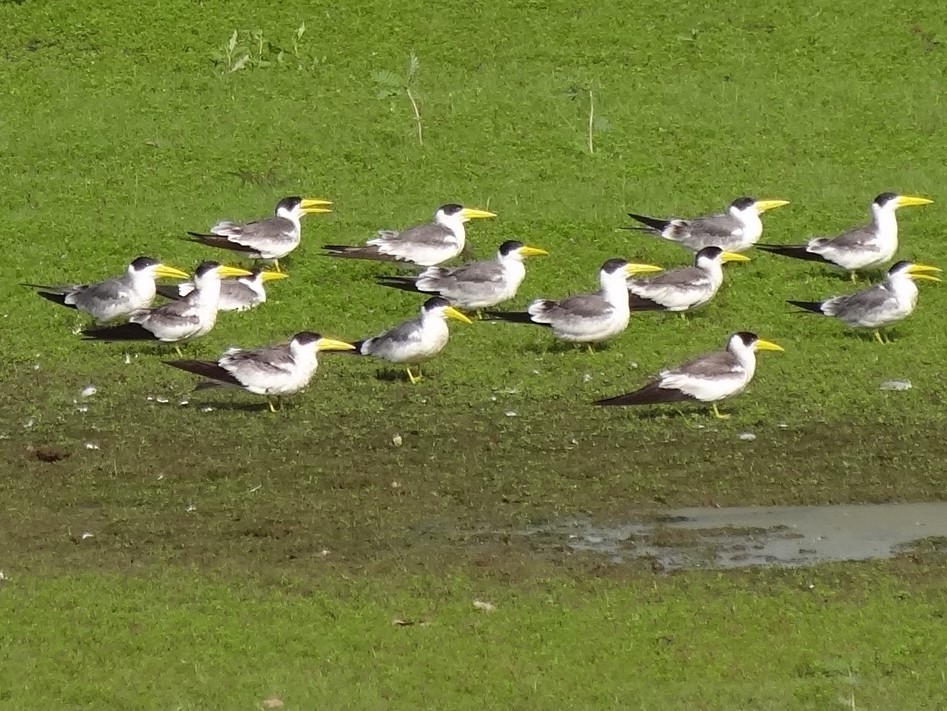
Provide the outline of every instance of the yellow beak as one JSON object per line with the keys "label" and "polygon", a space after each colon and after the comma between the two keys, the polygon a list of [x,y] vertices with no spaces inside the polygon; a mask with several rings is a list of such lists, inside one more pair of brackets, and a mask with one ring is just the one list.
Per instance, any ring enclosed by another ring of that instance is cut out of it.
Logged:
{"label": "yellow beak", "polygon": [[320,338],[316,344],[317,351],[335,351],[354,350],[355,346],[349,343],[328,338]]}
{"label": "yellow beak", "polygon": [[914,196],[899,196],[896,199],[897,207],[920,206],[930,204],[934,201],[926,198]]}
{"label": "yellow beak", "polygon": [[332,205],[332,202],[321,199],[305,198],[301,202],[301,207],[305,214],[329,213],[332,211],[325,206]]}
{"label": "yellow beak", "polygon": [[444,313],[446,317],[469,324],[473,322],[461,312],[454,308],[449,306],[450,307],[445,308]]}
{"label": "yellow beak", "polygon": [[927,280],[937,282],[942,280],[929,274],[930,272],[939,273],[943,270],[935,266],[920,264],[911,264],[907,270],[907,274],[913,279]]}
{"label": "yellow beak", "polygon": [[663,271],[663,268],[658,266],[645,264],[631,263],[626,265],[624,269],[627,276],[633,276],[637,274],[650,273],[661,271]]}
{"label": "yellow beak", "polygon": [[771,351],[784,352],[784,348],[772,342],[760,339],[756,341],[755,346],[756,350]]}
{"label": "yellow beak", "polygon": [[735,262],[746,262],[751,261],[749,257],[739,253],[724,251],[721,255],[721,259],[722,263]]}
{"label": "yellow beak", "polygon": [[542,249],[534,247],[528,246],[523,246],[516,251],[523,257],[538,256],[543,256],[548,255],[548,252]]}
{"label": "yellow beak", "polygon": [[185,272],[176,268],[163,264],[159,264],[154,271],[156,277],[169,278],[187,279],[191,276]]}
{"label": "yellow beak", "polygon": [[260,273],[261,281],[265,283],[266,281],[278,280],[288,278],[288,274],[283,272],[269,271],[263,271]]}
{"label": "yellow beak", "polygon": [[482,210],[471,208],[462,208],[461,215],[464,220],[492,218],[497,216],[494,213]]}
{"label": "yellow beak", "polygon": [[758,213],[763,213],[769,210],[784,206],[789,204],[788,200],[772,199],[770,200],[759,200],[754,205]]}
{"label": "yellow beak", "polygon": [[223,278],[228,277],[233,277],[252,276],[252,272],[239,268],[227,266],[224,265],[217,268],[219,276]]}

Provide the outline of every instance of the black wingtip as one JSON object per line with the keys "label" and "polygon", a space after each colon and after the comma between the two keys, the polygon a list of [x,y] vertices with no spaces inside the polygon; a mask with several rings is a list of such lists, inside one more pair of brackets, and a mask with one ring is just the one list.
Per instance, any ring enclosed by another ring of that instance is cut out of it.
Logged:
{"label": "black wingtip", "polygon": [[156,285],[156,293],[165,298],[173,300],[179,300],[183,298],[180,293],[177,285]]}
{"label": "black wingtip", "polygon": [[120,325],[105,327],[84,329],[81,333],[87,340],[110,341],[149,340],[157,340],[153,333],[152,333],[139,324],[135,323],[125,323]]}
{"label": "black wingtip", "polygon": [[695,399],[678,390],[669,388],[661,388],[658,381],[654,381],[635,391],[608,398],[597,400],[593,404],[600,406],[622,406],[645,405],[689,401]]}
{"label": "black wingtip", "polygon": [[[67,294],[63,294],[39,290],[35,292],[41,297],[59,305],[74,309],[77,308],[75,304],[70,304],[66,303]],[[38,289],[42,289],[42,287],[33,287]],[[33,286],[31,285],[23,285],[26,286]]]}
{"label": "black wingtip", "polygon": [[670,224],[670,220],[664,220],[650,217],[633,213],[627,213],[629,217],[648,226],[650,228],[659,232],[662,232]]}
{"label": "black wingtip", "polygon": [[822,308],[822,302],[811,302],[803,301],[787,300],[788,304],[795,306],[808,312],[824,315]]}
{"label": "black wingtip", "polygon": [[830,261],[821,255],[807,250],[807,245],[779,245],[757,244],[756,247],[765,252],[787,257],[807,261],[826,262]]}
{"label": "black wingtip", "polygon": [[547,325],[534,322],[531,315],[527,312],[514,312],[492,311],[485,311],[484,316],[485,320],[490,320],[503,321],[513,323],[523,323],[542,326]]}
{"label": "black wingtip", "polygon": [[653,300],[642,297],[629,291],[629,308],[633,311],[665,311],[666,308]]}
{"label": "black wingtip", "polygon": [[376,281],[379,285],[415,293],[422,293],[417,284],[417,277],[411,277],[387,276],[383,275],[376,277]]}

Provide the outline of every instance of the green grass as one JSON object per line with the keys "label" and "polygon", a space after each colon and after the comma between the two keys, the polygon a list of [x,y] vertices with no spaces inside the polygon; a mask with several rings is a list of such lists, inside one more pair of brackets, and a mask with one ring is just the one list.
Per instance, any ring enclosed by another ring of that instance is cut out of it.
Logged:
{"label": "green grass", "polygon": [[[0,698],[8,708],[80,708],[92,705],[138,709],[259,708],[264,699],[279,698],[290,708],[466,708],[763,709],[942,708],[946,701],[941,653],[947,638],[942,622],[946,611],[939,576],[905,577],[907,570],[860,564],[845,570],[838,566],[777,576],[686,575],[653,580],[571,581],[540,577],[524,589],[514,590],[495,579],[448,574],[437,577],[392,576],[384,585],[365,577],[331,583],[285,579],[275,588],[251,576],[236,586],[207,581],[188,572],[141,580],[110,576],[14,581],[0,598],[0,613],[18,623],[0,634]],[[474,600],[495,605],[493,613],[475,609]],[[865,592],[845,592],[853,584]]]}
{"label": "green grass", "polygon": [[[0,368],[1,566],[14,580],[0,605],[39,599],[36,646],[57,635],[78,635],[63,618],[73,582],[93,598],[146,609],[160,641],[189,608],[162,608],[162,596],[190,589],[218,615],[238,603],[275,617],[259,648],[273,670],[285,668],[275,631],[320,624],[303,599],[271,603],[186,572],[187,589],[169,571],[187,569],[306,575],[323,568],[325,548],[337,563],[327,584],[366,566],[377,574],[365,597],[335,609],[363,615],[383,604],[385,584],[407,569],[434,576],[445,562],[477,567],[481,548],[512,557],[509,597],[530,579],[529,552],[504,548],[509,531],[533,521],[583,513],[610,519],[665,505],[859,502],[943,498],[947,290],[923,284],[919,308],[884,348],[827,320],[795,316],[783,302],[849,292],[847,280],[820,267],[753,252],[748,265],[732,265],[719,298],[692,319],[643,314],[610,347],[596,354],[557,349],[546,332],[505,324],[459,325],[419,386],[379,377],[377,363],[327,354],[310,389],[273,417],[251,396],[228,392],[189,394],[194,380],[160,364],[161,348],[84,343],[72,332],[81,320],[17,285],[103,278],[143,253],[189,270],[204,257],[224,257],[180,238],[221,218],[254,219],[290,193],[331,199],[335,212],[305,221],[302,246],[286,261],[291,279],[273,285],[267,305],[247,314],[227,314],[190,353],[211,358],[228,346],[268,344],[305,328],[346,339],[362,338],[415,313],[421,299],[373,285],[388,266],[320,259],[319,244],[360,242],[376,231],[424,221],[444,201],[491,209],[499,218],[470,224],[469,241],[479,258],[510,237],[548,249],[550,256],[533,260],[516,305],[593,288],[600,263],[615,256],[672,266],[688,262],[687,252],[622,229],[628,211],[665,215],[717,211],[738,195],[790,199],[792,205],[765,215],[765,241],[786,242],[838,231],[867,218],[867,202],[885,189],[931,197],[933,206],[901,212],[902,257],[947,266],[943,233],[947,132],[942,103],[947,26],[941,6],[927,0],[908,9],[884,3],[599,3],[589,7],[557,0],[439,4],[366,2],[315,7],[311,3],[26,1],[0,3],[0,85],[6,87],[0,123],[5,256],[0,291],[4,368]],[[834,671],[802,682],[802,698],[767,683],[799,661],[791,655],[827,628],[839,639],[814,641],[812,667],[834,658],[864,664],[866,694],[881,709],[908,693],[922,709],[942,671],[924,667],[916,692],[905,681],[927,649],[905,643],[903,674],[888,688],[874,645],[921,625],[924,607],[909,607],[904,631],[882,614],[892,599],[860,578],[845,581],[866,604],[844,604],[822,619],[803,606],[783,659],[760,660],[796,591],[766,593],[752,613],[769,622],[747,629],[747,663],[708,656],[707,647],[727,626],[696,631],[695,673],[665,686],[635,674],[634,635],[608,637],[603,614],[618,602],[624,615],[652,574],[638,570],[630,590],[589,583],[570,629],[526,592],[519,613],[475,618],[500,650],[495,660],[460,651],[441,692],[458,700],[476,682],[455,678],[480,662],[498,665],[497,703],[531,693],[541,707],[565,689],[590,689],[575,705],[616,705],[635,697],[643,708],[830,707],[845,684]],[[600,411],[590,401],[634,388],[662,367],[720,345],[735,330],[752,330],[785,346],[786,354],[762,354],[756,379],[745,394],[724,406],[734,419],[718,424],[701,408]],[[299,667],[229,688],[215,683],[179,696],[132,685],[118,704],[204,707],[213,695],[232,694],[225,706],[251,705],[269,693],[296,694],[303,708],[320,697]],[[447,604],[456,626],[381,631],[391,643],[381,653],[432,659],[465,627],[469,601],[452,596]],[[36,662],[36,687],[13,706],[79,706],[113,682],[72,683],[56,702],[50,678],[64,667],[51,654]],[[730,585],[695,575],[666,608],[675,626],[731,599]],[[420,63],[410,82],[424,127],[421,147],[411,104],[402,91],[379,99],[379,75],[404,76],[412,53]],[[534,636],[554,628],[562,654],[547,675],[541,644],[515,646],[507,615]],[[105,669],[128,656],[153,672],[181,662],[146,646],[91,659]],[[385,706],[396,677],[379,673],[350,702],[359,707]],[[233,73],[218,62],[234,30],[252,61]],[[372,669],[353,625],[343,673]],[[213,671],[233,680],[247,663],[213,655]],[[117,621],[103,630],[104,645],[135,645]],[[582,625],[601,626],[595,637],[616,654],[592,653]],[[594,155],[588,151],[588,88],[595,98]],[[877,385],[893,377],[913,382],[909,392],[882,392]],[[406,698],[409,706],[429,704],[416,677]],[[544,683],[514,682],[515,659],[529,647],[522,675]],[[420,633],[435,641],[429,649],[397,647]],[[595,689],[595,664],[606,664],[614,681]],[[344,701],[342,684],[329,680],[323,698]],[[762,574],[733,584],[752,597]],[[75,400],[89,382],[100,391],[85,404]],[[208,637],[195,641],[195,655],[214,646]],[[140,572],[151,584],[111,576]]]}

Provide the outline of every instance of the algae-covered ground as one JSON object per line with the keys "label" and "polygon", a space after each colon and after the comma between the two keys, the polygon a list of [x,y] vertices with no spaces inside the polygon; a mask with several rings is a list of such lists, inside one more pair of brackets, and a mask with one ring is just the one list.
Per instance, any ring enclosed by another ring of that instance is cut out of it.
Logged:
{"label": "algae-covered ground", "polygon": [[[4,368],[0,368],[0,571],[0,701],[12,708],[248,708],[274,698],[294,708],[614,707],[619,708],[942,708],[940,554],[810,571],[664,575],[643,562],[624,569],[564,550],[536,552],[512,534],[534,524],[581,515],[606,521],[674,506],[924,501],[945,498],[945,285],[922,283],[919,307],[884,347],[831,321],[793,314],[785,299],[814,299],[852,290],[845,274],[751,250],[751,263],[730,265],[719,297],[692,317],[639,313],[623,335],[597,353],[557,346],[545,330],[500,323],[453,324],[451,341],[416,386],[375,362],[327,353],[310,387],[274,416],[253,396],[225,391],[191,393],[195,379],[161,364],[167,347],[83,342],[76,332],[85,322],[18,285],[103,279],[143,253],[185,269],[225,255],[181,239],[219,220],[260,218],[284,195],[332,199],[333,213],[305,218],[302,245],[284,264],[291,278],[271,285],[269,302],[251,312],[222,314],[213,333],[187,347],[192,357],[213,358],[229,345],[255,346],[307,329],[354,341],[415,313],[422,299],[374,284],[391,266],[324,259],[320,244],[358,244],[376,231],[426,221],[440,203],[459,202],[498,214],[468,225],[470,251],[483,259],[510,237],[550,251],[528,263],[528,277],[511,307],[595,287],[599,265],[612,256],[676,267],[690,261],[687,251],[623,228],[629,211],[659,215],[717,212],[741,194],[792,201],[764,216],[764,242],[794,242],[864,222],[873,196],[888,190],[931,198],[934,204],[900,211],[901,257],[947,267],[944,93],[947,23],[938,3],[656,3],[487,2],[310,4],[192,1],[130,3],[26,0],[0,3],[0,145],[4,256],[0,294]],[[632,389],[663,367],[719,346],[737,330],[751,330],[787,349],[760,355],[757,376],[745,394],[721,406],[733,418],[718,422],[702,407],[598,410],[590,401]],[[498,606],[494,614],[471,607],[480,596]],[[880,389],[889,380],[911,382],[908,390]]]}

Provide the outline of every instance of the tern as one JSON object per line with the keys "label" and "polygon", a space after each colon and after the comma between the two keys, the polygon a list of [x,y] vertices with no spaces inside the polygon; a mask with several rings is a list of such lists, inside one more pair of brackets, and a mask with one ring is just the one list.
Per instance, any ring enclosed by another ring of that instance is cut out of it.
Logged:
{"label": "tern", "polygon": [[628,287],[631,310],[659,310],[683,313],[710,302],[721,286],[724,278],[722,264],[730,262],[748,262],[749,258],[739,253],[725,251],[718,247],[706,247],[696,253],[693,266],[669,271],[652,277],[629,280]]}
{"label": "tern", "polygon": [[661,271],[661,267],[645,264],[630,263],[623,259],[615,259],[605,261],[599,272],[600,290],[594,293],[576,295],[560,300],[535,299],[527,308],[527,312],[487,312],[490,319],[518,323],[527,323],[551,328],[554,336],[564,341],[587,344],[591,352],[593,343],[605,341],[622,333],[627,327],[630,316],[628,278],[636,274]]}
{"label": "tern", "polygon": [[276,271],[280,270],[279,261],[298,247],[301,239],[301,219],[304,215],[332,212],[326,207],[333,203],[326,200],[293,196],[284,198],[276,205],[274,216],[268,218],[241,224],[229,221],[221,221],[211,227],[208,233],[188,232],[191,240],[210,246],[232,250],[256,259],[273,260]]}
{"label": "tern", "polygon": [[130,315],[128,323],[116,326],[88,329],[81,331],[87,340],[111,341],[130,341],[147,340],[174,343],[176,351],[181,354],[179,343],[197,338],[206,334],[215,326],[218,309],[221,279],[225,277],[249,276],[250,272],[208,261],[201,264],[194,273],[195,290],[181,300],[169,302],[155,308],[139,311]]}
{"label": "tern", "polygon": [[[392,363],[405,365],[410,383],[415,384],[421,379],[420,364],[431,359],[445,347],[448,341],[449,333],[446,321],[452,319],[471,324],[470,319],[452,306],[447,300],[441,297],[432,297],[426,301],[421,308],[419,317],[400,324],[374,337],[354,343],[356,354],[375,357]],[[412,371],[412,365],[418,365],[417,376]]]}
{"label": "tern", "polygon": [[942,269],[932,266],[900,261],[889,269],[883,282],[849,295],[830,298],[821,302],[787,301],[793,305],[810,312],[833,317],[852,327],[873,329],[875,339],[882,344],[888,342],[879,329],[908,317],[915,309],[918,297],[918,289],[913,280],[942,281],[929,273],[940,273]]}
{"label": "tern", "polygon": [[281,407],[282,396],[298,393],[307,386],[318,367],[317,352],[324,351],[352,350],[354,346],[348,343],[324,337],[317,333],[305,331],[294,335],[289,342],[251,350],[246,350],[234,347],[227,349],[217,361],[187,360],[163,361],[168,365],[202,377],[206,379],[198,384],[194,390],[223,386],[242,389],[251,393],[266,396],[271,413],[278,411],[271,398],[275,397],[277,406]]}
{"label": "tern", "polygon": [[466,242],[466,234],[464,223],[472,219],[482,219],[496,217],[494,213],[462,206],[458,204],[446,204],[437,209],[432,223],[415,226],[402,231],[380,230],[376,237],[368,240],[364,246],[325,245],[325,256],[411,263],[424,267],[435,266],[459,255],[464,249]]}
{"label": "tern", "polygon": [[823,262],[837,266],[850,272],[852,281],[857,281],[857,271],[879,266],[892,260],[898,248],[898,226],[895,212],[901,207],[929,205],[933,201],[924,197],[906,196],[886,192],[877,196],[871,204],[872,220],[870,224],[854,228],[835,237],[820,237],[811,239],[804,245],[757,245],[761,250],[797,259]]}
{"label": "tern", "polygon": [[122,276],[90,284],[75,284],[52,286],[29,284],[23,285],[35,289],[40,296],[53,302],[88,314],[98,323],[105,323],[124,318],[136,311],[150,307],[156,295],[156,278],[172,278],[187,279],[189,275],[183,271],[163,264],[153,258],[141,256],[131,262]]}
{"label": "tern", "polygon": [[[257,268],[250,271],[249,275],[235,278],[222,280],[218,307],[218,311],[246,311],[266,302],[267,298],[264,286],[265,282],[289,278],[285,272],[267,271]],[[195,286],[193,281],[187,281],[173,286],[157,286],[157,293],[167,299],[178,300],[193,292]]]}
{"label": "tern", "polygon": [[696,253],[705,247],[716,246],[730,252],[742,252],[756,244],[764,229],[759,215],[769,210],[787,205],[788,201],[779,199],[759,200],[749,197],[741,197],[734,200],[726,213],[689,219],[681,218],[661,219],[628,213],[634,219],[647,227],[625,227],[631,230],[643,231],[679,245]]}
{"label": "tern", "polygon": [[547,255],[547,251],[513,240],[509,240],[501,244],[494,260],[471,262],[455,268],[432,266],[417,276],[406,277],[396,276],[380,276],[376,278],[381,285],[408,291],[440,295],[449,300],[456,308],[478,311],[495,306],[514,298],[526,275],[524,259],[528,257]]}
{"label": "tern", "polygon": [[774,343],[760,339],[755,333],[739,332],[730,336],[725,350],[702,355],[676,368],[661,371],[657,378],[633,392],[596,401],[596,405],[609,406],[643,405],[674,402],[697,401],[713,403],[713,413],[719,420],[731,417],[719,411],[717,402],[742,392],[755,375],[757,351],[784,351],[782,347]]}

